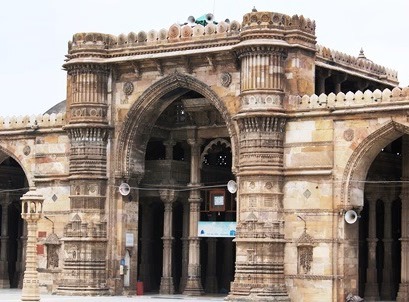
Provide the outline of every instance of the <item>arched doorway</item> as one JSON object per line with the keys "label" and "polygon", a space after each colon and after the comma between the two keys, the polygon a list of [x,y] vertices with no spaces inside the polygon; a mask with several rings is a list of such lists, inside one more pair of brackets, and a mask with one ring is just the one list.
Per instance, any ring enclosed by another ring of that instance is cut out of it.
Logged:
{"label": "arched doorway", "polygon": [[395,300],[398,292],[401,278],[401,211],[402,173],[402,143],[403,137],[400,137],[381,149],[369,168],[365,184],[364,204],[359,223],[359,291],[361,296],[369,300]]}
{"label": "arched doorway", "polygon": [[[235,213],[236,209],[234,196],[226,191],[226,183],[233,178],[232,169],[232,153],[230,139],[222,117],[215,107],[202,95],[194,91],[187,91],[176,98],[162,112],[154,124],[146,148],[144,164],[145,172],[140,184],[139,200],[140,204],[139,229],[140,254],[139,261],[139,279],[143,281],[146,291],[158,291],[164,294],[183,293],[188,279],[189,249],[192,234],[189,230],[191,211],[192,190],[197,191],[200,201],[198,217],[199,221],[235,221],[236,217]],[[227,294],[234,276],[234,245],[231,238],[219,238],[214,237],[199,239],[200,283],[206,293],[216,293],[221,292]],[[225,198],[222,208],[214,208],[211,204],[211,194],[217,191],[222,193]],[[195,150],[192,146],[193,140],[198,152],[195,157]],[[172,190],[172,195],[164,194],[165,190]],[[200,184],[198,189],[194,185],[197,179]],[[199,167],[196,174],[195,167],[197,163]]]}
{"label": "arched doorway", "polygon": [[[167,293],[186,292],[186,288],[197,293],[202,293],[206,282],[200,268],[207,263],[200,253],[202,241],[198,236],[197,225],[203,214],[201,208],[207,200],[209,184],[203,182],[206,176],[201,167],[203,162],[202,153],[208,144],[215,139],[222,138],[228,142],[228,166],[223,167],[230,172],[217,186],[225,189],[227,181],[231,179],[237,138],[231,118],[224,104],[209,86],[193,77],[177,72],[156,82],[141,95],[129,111],[119,137],[117,167],[124,179],[139,179],[139,219],[138,278],[144,282],[145,289]],[[213,178],[220,176],[216,171]],[[233,249],[231,258],[236,257]],[[216,243],[216,252],[220,249]]]}
{"label": "arched doorway", "polygon": [[4,159],[0,164],[0,204],[1,208],[0,221],[0,288],[14,288],[21,287],[24,268],[23,254],[24,240],[24,224],[21,215],[20,197],[28,191],[27,180],[21,166],[11,157],[4,155]]}

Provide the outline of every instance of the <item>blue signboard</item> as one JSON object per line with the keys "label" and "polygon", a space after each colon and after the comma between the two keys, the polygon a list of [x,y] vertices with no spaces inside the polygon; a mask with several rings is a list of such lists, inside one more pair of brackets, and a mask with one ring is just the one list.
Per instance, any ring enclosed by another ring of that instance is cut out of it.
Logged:
{"label": "blue signboard", "polygon": [[236,231],[236,222],[228,222],[208,221],[199,221],[198,224],[198,236],[201,237],[235,237]]}

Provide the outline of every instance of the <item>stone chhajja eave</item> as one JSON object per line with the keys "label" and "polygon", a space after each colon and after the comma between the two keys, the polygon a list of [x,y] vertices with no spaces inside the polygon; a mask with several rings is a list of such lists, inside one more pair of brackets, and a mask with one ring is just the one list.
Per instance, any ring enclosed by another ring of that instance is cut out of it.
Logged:
{"label": "stone chhajja eave", "polygon": [[357,68],[349,65],[336,63],[317,57],[315,62],[316,66],[324,68],[329,70],[336,71],[340,73],[344,73],[349,75],[358,77],[372,82],[376,82],[385,85],[391,86],[395,86],[399,83],[397,79],[392,79],[388,78],[386,79],[382,79],[386,74],[381,74],[377,72],[373,72],[366,70]]}
{"label": "stone chhajja eave", "polygon": [[[79,57],[73,57],[67,60],[63,67],[75,64],[84,64],[88,63],[101,64],[108,64],[125,63],[134,61],[155,60],[162,60],[166,59],[179,58],[182,56],[199,56],[211,54],[234,53],[240,48],[264,46],[295,48],[301,48],[307,50],[312,50],[311,48],[300,44],[290,44],[281,40],[258,39],[254,40],[237,43],[238,41],[229,45],[216,45],[203,48],[203,47],[184,49],[178,49],[176,48],[167,50],[159,49],[155,51],[149,52],[142,51],[138,52],[127,52],[117,56],[106,55],[102,56],[98,55],[90,54]],[[205,56],[202,60],[206,60]]]}
{"label": "stone chhajja eave", "polygon": [[316,45],[317,53],[317,66],[319,62],[325,63],[328,65],[325,67],[330,67],[335,64],[339,66],[345,66],[347,70],[352,69],[357,70],[360,72],[381,77],[386,79],[390,85],[398,85],[397,71],[377,64],[369,60],[364,57],[356,57],[325,47],[321,45]]}

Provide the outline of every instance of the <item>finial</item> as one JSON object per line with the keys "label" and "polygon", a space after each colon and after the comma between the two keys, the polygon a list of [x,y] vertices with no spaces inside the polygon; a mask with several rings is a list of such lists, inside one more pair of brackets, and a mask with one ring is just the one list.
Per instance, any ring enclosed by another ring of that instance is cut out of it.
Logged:
{"label": "finial", "polygon": [[358,58],[362,59],[366,59],[366,56],[365,56],[363,48],[361,46],[360,52]]}
{"label": "finial", "polygon": [[253,6],[252,12],[257,12],[257,8],[256,10],[255,6]]}

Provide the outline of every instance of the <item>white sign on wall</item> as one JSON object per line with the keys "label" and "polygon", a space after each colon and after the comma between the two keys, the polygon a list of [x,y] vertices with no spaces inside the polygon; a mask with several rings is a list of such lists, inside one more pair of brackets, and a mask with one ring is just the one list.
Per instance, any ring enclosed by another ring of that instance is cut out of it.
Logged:
{"label": "white sign on wall", "polygon": [[133,247],[134,245],[134,234],[132,233],[126,233],[126,236],[125,241],[126,247]]}
{"label": "white sign on wall", "polygon": [[236,222],[229,222],[209,221],[199,221],[198,224],[198,236],[201,237],[235,237],[236,231]]}

